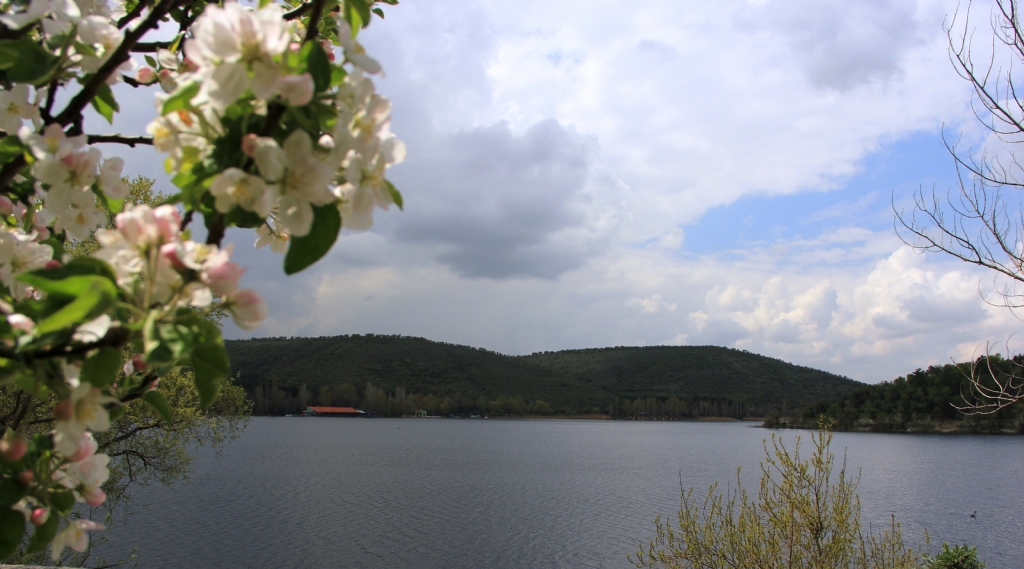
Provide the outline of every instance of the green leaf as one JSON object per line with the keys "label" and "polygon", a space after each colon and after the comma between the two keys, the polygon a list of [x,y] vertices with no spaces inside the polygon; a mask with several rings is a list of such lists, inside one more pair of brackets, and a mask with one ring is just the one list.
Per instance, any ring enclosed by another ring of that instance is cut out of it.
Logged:
{"label": "green leaf", "polygon": [[156,59],[149,55],[145,55],[144,57],[146,61],[149,66],[155,69],[158,68],[158,64],[156,60]]}
{"label": "green leaf", "polygon": [[230,361],[227,352],[222,343],[218,342],[208,342],[196,346],[193,352],[191,364],[194,376],[194,382],[200,397],[201,408],[206,408],[216,400],[223,382],[230,370]]}
{"label": "green leaf", "polygon": [[22,38],[17,40],[0,41],[0,70],[6,71],[7,79],[12,82],[37,84],[43,82],[52,71],[57,60],[53,55],[40,45],[28,38]]}
{"label": "green leaf", "polygon": [[112,124],[114,113],[120,110],[109,85],[104,83],[98,90],[91,102],[92,106],[99,114],[105,118]]}
{"label": "green leaf", "polygon": [[95,279],[105,280],[104,278],[93,275],[84,275],[72,276],[59,280],[52,280],[44,278],[34,274],[24,274],[19,280],[53,297],[54,296],[70,300],[78,297],[84,293],[89,287],[93,285]]}
{"label": "green leaf", "polygon": [[390,181],[384,180],[389,193],[393,201],[399,208],[399,209],[404,211],[403,204],[403,199],[401,194]]}
{"label": "green leaf", "polygon": [[46,522],[42,525],[37,527],[30,540],[27,547],[27,552],[43,551],[55,537],[59,524],[60,517],[52,511]]}
{"label": "green leaf", "polygon": [[347,76],[347,73],[344,68],[340,66],[332,67],[331,87],[337,86],[342,84]]}
{"label": "green leaf", "polygon": [[200,86],[199,82],[194,82],[181,87],[163,103],[161,114],[165,115],[178,110],[187,110],[191,108],[191,100],[199,92]]}
{"label": "green leaf", "polygon": [[120,350],[110,347],[102,347],[84,361],[80,375],[80,379],[102,389],[113,383],[122,364]]}
{"label": "green leaf", "polygon": [[[113,281],[116,281],[116,274],[111,266],[102,260],[89,257],[78,257],[58,267],[37,270],[26,273],[21,277],[40,278],[51,281],[59,281],[71,276],[84,275],[93,275],[105,277]],[[38,281],[30,281],[21,279],[28,284],[39,289]]]}
{"label": "green leaf", "polygon": [[5,478],[0,484],[0,510],[6,509],[21,500],[27,494],[27,488],[20,482],[13,478]]}
{"label": "green leaf", "polygon": [[383,11],[379,8],[373,8],[371,11],[382,19],[384,19],[385,16]]}
{"label": "green leaf", "polygon": [[24,148],[17,136],[8,136],[1,140],[0,141],[0,161],[7,161],[24,153]]}
{"label": "green leaf", "polygon": [[173,417],[172,410],[168,402],[162,393],[154,389],[147,391],[142,398],[153,407],[161,416],[166,423],[173,423]]}
{"label": "green leaf", "polygon": [[0,560],[5,559],[11,555],[20,545],[25,531],[26,521],[22,513],[8,508],[0,508]]}
{"label": "green leaf", "polygon": [[354,39],[357,35],[359,30],[367,25],[369,18],[369,9],[364,0],[345,0],[345,17],[351,28],[351,37]]}
{"label": "green leaf", "polygon": [[50,494],[50,503],[61,513],[68,514],[75,503],[75,499],[73,493],[69,490],[65,490],[61,491],[56,491]]}
{"label": "green leaf", "polygon": [[103,313],[114,304],[116,296],[116,289],[111,281],[102,277],[72,277],[89,279],[89,283],[79,296],[41,321],[37,326],[36,331],[40,335],[58,331],[90,320]]}
{"label": "green leaf", "polygon": [[303,48],[308,51],[305,58],[307,70],[312,76],[317,93],[325,91],[331,87],[332,67],[328,58],[322,47],[317,42],[307,42]]}
{"label": "green leaf", "polygon": [[333,203],[318,207],[313,206],[314,218],[310,231],[307,235],[300,237],[292,237],[289,249],[284,260],[284,270],[286,274],[291,275],[303,270],[323,257],[331,248],[336,240],[342,225],[342,219],[337,208]]}

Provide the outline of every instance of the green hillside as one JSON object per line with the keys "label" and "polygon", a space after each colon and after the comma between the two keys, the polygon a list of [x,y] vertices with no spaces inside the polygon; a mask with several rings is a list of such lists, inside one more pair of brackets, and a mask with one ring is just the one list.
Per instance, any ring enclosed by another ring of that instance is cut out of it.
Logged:
{"label": "green hillside", "polygon": [[527,413],[607,413],[630,416],[689,418],[709,415],[760,416],[773,411],[797,409],[815,401],[839,397],[864,385],[832,374],[733,349],[705,346],[588,349],[509,356],[481,349],[402,336],[356,335],[314,338],[268,338],[227,342],[234,373],[256,402],[257,413],[295,412],[305,404],[341,404],[372,408],[383,414],[400,414],[416,407],[443,414],[464,413],[518,414]]}
{"label": "green hillside", "polygon": [[587,385],[624,398],[648,397],[717,398],[738,401],[765,401],[778,406],[784,402],[791,408],[797,408],[821,400],[836,398],[864,384],[826,372],[739,350],[713,346],[656,346],[605,348],[540,353],[522,357],[526,361],[540,365],[554,372],[574,378]]}
{"label": "green hillside", "polygon": [[813,428],[822,414],[835,422],[835,429],[842,430],[888,432],[927,432],[950,431],[983,432],[1024,432],[1024,407],[1018,404],[1007,406],[993,413],[983,414],[964,413],[956,408],[966,406],[965,396],[971,398],[968,377],[975,372],[984,384],[994,388],[991,370],[1005,383],[1011,374],[1019,377],[1024,357],[1018,356],[1011,361],[996,355],[989,358],[983,357],[975,362],[931,366],[925,370],[919,369],[903,377],[873,385],[867,385],[829,401],[821,401],[807,406],[802,413],[790,423],[780,422],[776,425]]}

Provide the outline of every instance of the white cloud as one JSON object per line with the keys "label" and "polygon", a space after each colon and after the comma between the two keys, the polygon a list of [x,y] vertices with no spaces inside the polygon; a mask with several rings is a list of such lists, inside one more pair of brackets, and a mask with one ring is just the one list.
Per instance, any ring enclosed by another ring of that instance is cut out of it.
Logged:
{"label": "white cloud", "polygon": [[[976,287],[983,274],[933,256],[915,256],[891,234],[864,227],[863,216],[886,215],[888,188],[817,212],[813,218],[835,220],[834,228],[803,239],[765,239],[699,257],[686,251],[692,237],[679,228],[714,208],[750,195],[773,196],[831,189],[843,185],[873,151],[917,133],[935,133],[942,124],[971,127],[968,90],[947,62],[942,20],[956,5],[949,2],[728,1],[696,3],[661,0],[630,4],[608,1],[405,0],[368,29],[364,42],[389,73],[378,89],[395,100],[393,130],[409,144],[409,160],[392,175],[405,194],[406,212],[381,214],[374,232],[344,235],[322,264],[290,280],[280,275],[280,259],[251,249],[251,234],[233,230],[241,261],[251,268],[245,279],[271,298],[271,317],[258,334],[400,333],[474,345],[509,353],[596,346],[677,343],[731,345],[876,382],[969,353],[969,346],[1004,337],[1018,324],[1008,313],[980,303]],[[153,102],[128,98],[121,104],[142,109],[131,116],[151,116]],[[160,161],[137,165],[140,171],[159,171]]]}
{"label": "white cloud", "polygon": [[677,304],[668,302],[664,300],[661,294],[654,294],[653,296],[644,299],[633,297],[626,301],[625,306],[630,308],[637,309],[647,314],[657,314],[663,312],[673,312],[677,309]]}

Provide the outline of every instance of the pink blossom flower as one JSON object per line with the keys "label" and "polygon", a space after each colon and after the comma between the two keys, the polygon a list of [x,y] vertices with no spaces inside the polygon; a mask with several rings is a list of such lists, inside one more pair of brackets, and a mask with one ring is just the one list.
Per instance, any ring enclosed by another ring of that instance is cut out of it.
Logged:
{"label": "pink blossom flower", "polygon": [[238,286],[240,278],[246,270],[237,264],[229,261],[210,266],[201,273],[201,280],[217,295],[224,296],[233,292]]}
{"label": "pink blossom flower", "polygon": [[266,303],[258,293],[251,289],[240,289],[226,296],[224,303],[225,307],[230,311],[235,322],[239,327],[245,330],[255,329],[267,317],[268,311]]}

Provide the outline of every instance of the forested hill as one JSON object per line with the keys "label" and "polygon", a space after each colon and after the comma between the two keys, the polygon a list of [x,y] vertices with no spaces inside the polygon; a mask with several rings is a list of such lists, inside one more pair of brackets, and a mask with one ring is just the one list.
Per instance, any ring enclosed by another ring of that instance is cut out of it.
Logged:
{"label": "forested hill", "polygon": [[731,400],[769,401],[776,405],[787,404],[791,410],[810,403],[836,398],[865,385],[856,381],[819,370],[744,351],[714,346],[653,346],[586,349],[538,353],[520,358],[559,374],[574,378],[584,384],[624,398],[673,395],[690,398],[719,398]]}
{"label": "forested hill", "polygon": [[1018,379],[1024,366],[1024,356],[1017,356],[1011,361],[995,355],[990,358],[983,357],[974,362],[931,366],[925,370],[919,369],[895,380],[864,386],[832,401],[823,401],[808,406],[792,423],[778,422],[773,417],[767,422],[772,426],[814,427],[822,415],[834,420],[836,429],[887,432],[913,431],[918,432],[951,431],[984,432],[1024,432],[1024,406],[1018,404],[1009,406],[993,413],[964,413],[956,408],[968,405],[964,395],[970,398],[971,390],[968,378],[972,376],[988,387],[994,387],[991,371],[1005,384],[1011,374]]}
{"label": "forested hill", "polygon": [[307,404],[375,406],[379,412],[395,414],[394,401],[405,402],[397,408],[426,408],[429,412],[513,414],[528,413],[608,413],[616,415],[691,417],[709,415],[760,416],[773,411],[796,410],[818,400],[838,398],[864,384],[829,373],[738,350],[708,346],[608,348],[539,353],[526,356],[509,356],[481,349],[402,336],[356,335],[314,338],[272,338],[226,341],[235,374],[256,402],[257,414],[295,411]]}

